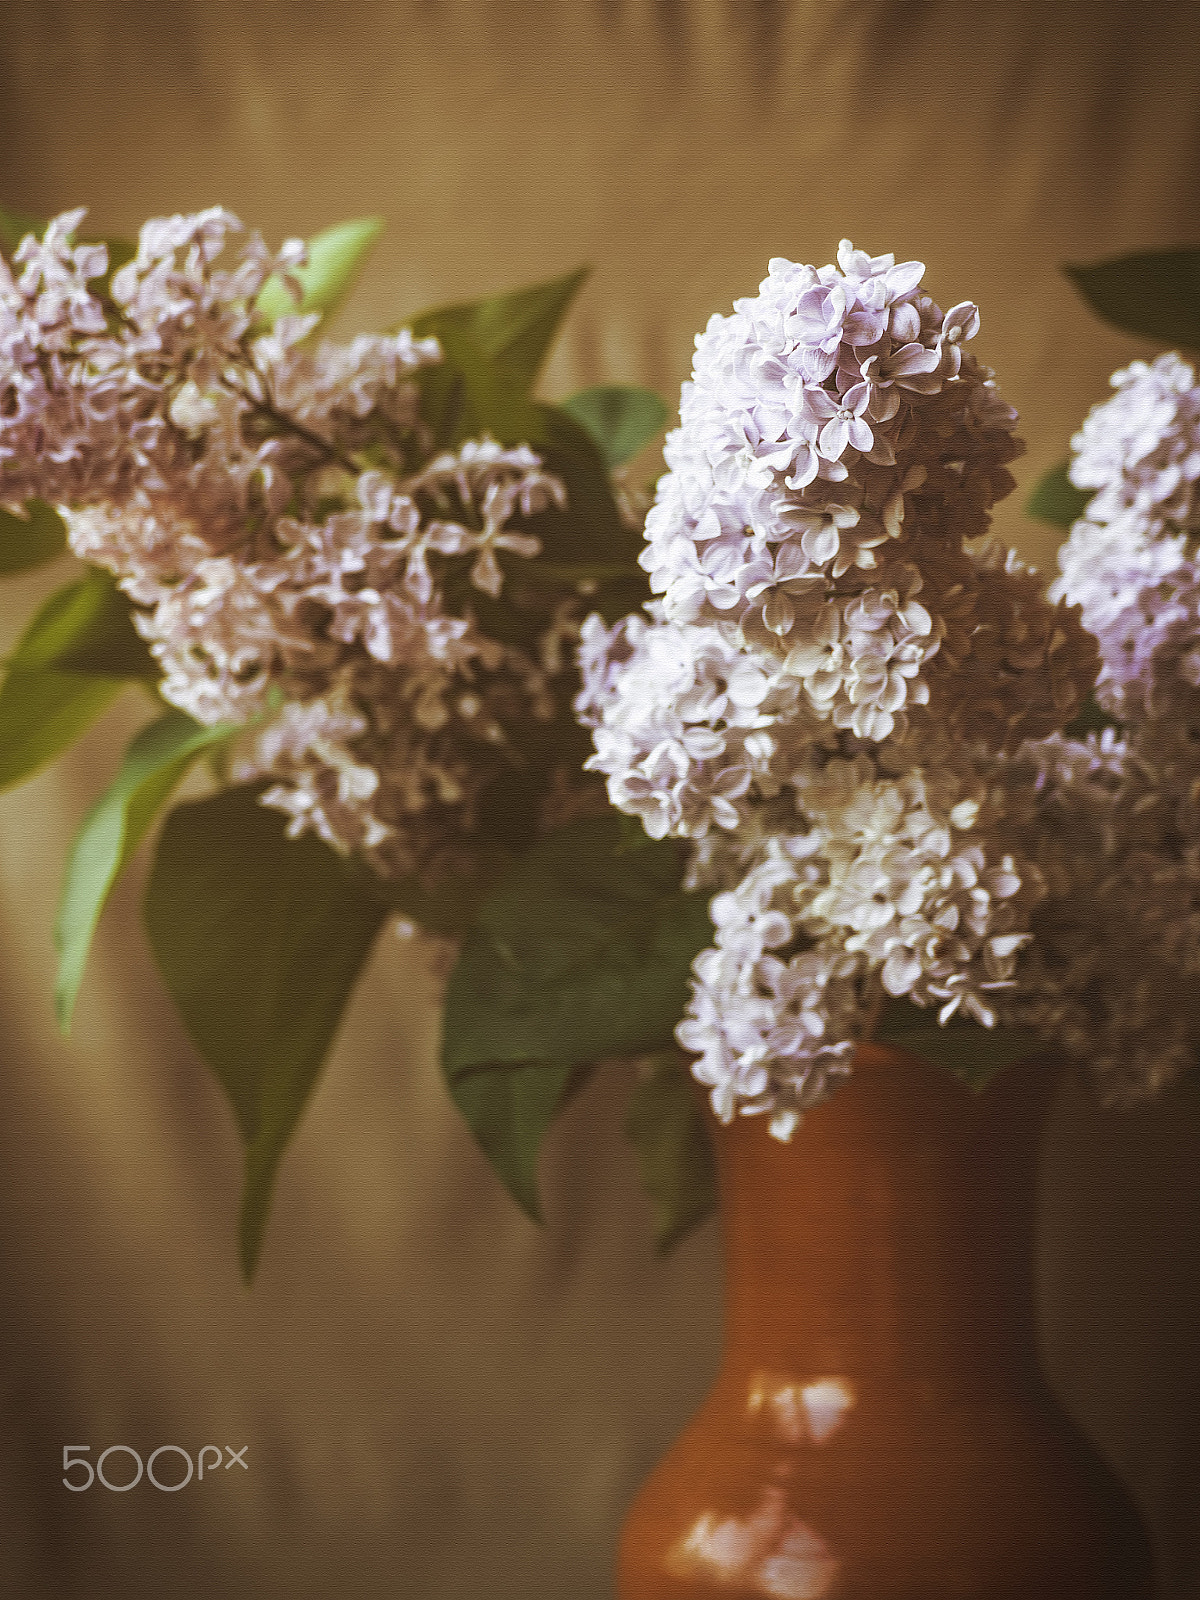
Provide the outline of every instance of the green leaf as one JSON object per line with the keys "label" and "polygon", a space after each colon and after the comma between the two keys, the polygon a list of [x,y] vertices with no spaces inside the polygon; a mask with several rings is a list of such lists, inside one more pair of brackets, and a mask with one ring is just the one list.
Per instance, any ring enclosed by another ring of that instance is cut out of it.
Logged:
{"label": "green leaf", "polygon": [[547,469],[562,479],[568,496],[565,510],[552,506],[530,519],[528,527],[542,541],[542,558],[549,564],[599,563],[634,577],[642,595],[648,597],[648,578],[636,563],[645,546],[641,534],[624,526],[614,498],[608,467],[591,438],[571,416],[553,406],[533,404],[527,417],[511,419],[525,427],[503,442],[527,442],[540,454]]}
{"label": "green leaf", "polygon": [[288,840],[281,815],[259,805],[255,789],[235,786],[208,799],[174,808],[161,833],[145,899],[145,922],[157,961],[189,1033],[228,1096],[246,1146],[246,1178],[240,1217],[241,1261],[247,1281],[253,1274],[262,1242],[276,1169],[317,1077],[356,980],[387,912],[366,870],[340,858],[312,836]]}
{"label": "green leaf", "polygon": [[995,1074],[1004,1067],[1043,1047],[1035,1034],[1017,1028],[997,1027],[989,1029],[953,1015],[944,1026],[938,1024],[936,1012],[919,1007],[904,999],[889,999],[883,1007],[873,1038],[924,1058],[949,1071],[976,1091],[983,1089]]}
{"label": "green leaf", "polygon": [[391,909],[410,919],[426,931],[450,937],[458,937],[466,933],[474,922],[480,905],[500,873],[512,858],[509,851],[484,845],[477,853],[477,863],[469,872],[456,869],[440,877],[433,884],[425,884],[414,878],[380,881],[378,891]]}
{"label": "green leaf", "polygon": [[573,1064],[669,1047],[684,1006],[691,961],[712,939],[706,896],[681,890],[681,857],[676,843],[660,841],[634,852],[620,853],[621,829],[614,815],[569,823],[535,845],[508,870],[483,903],[476,926],[466,940],[447,992],[443,1060],[450,1076],[496,1061],[549,1061]]}
{"label": "green leaf", "polygon": [[[568,1079],[563,1077],[554,1096],[543,1079],[538,1093],[511,1069],[561,1073],[608,1057],[669,1047],[685,1004],[690,963],[712,938],[706,897],[681,891],[681,856],[675,843],[653,842],[633,853],[620,853],[621,827],[615,815],[566,825],[535,845],[506,872],[485,900],[449,981],[444,1013],[442,1064],[451,1092],[509,1187],[513,1173],[527,1173]],[[493,1077],[499,1072],[511,1081],[508,1091],[463,1086],[467,1077]]]}
{"label": "green leaf", "polygon": [[1133,254],[1084,266],[1067,265],[1064,269],[1094,311],[1109,323],[1135,336],[1200,350],[1200,250],[1185,249]]}
{"label": "green leaf", "polygon": [[1077,489],[1068,476],[1069,462],[1063,462],[1047,472],[1037,483],[1026,501],[1025,510],[1028,515],[1042,521],[1068,529],[1083,515],[1093,492]]}
{"label": "green leaf", "polygon": [[696,1093],[677,1054],[666,1052],[646,1058],[630,1103],[625,1128],[637,1154],[642,1183],[654,1205],[656,1247],[665,1255],[687,1232],[714,1209],[717,1199],[715,1166],[709,1138]]}
{"label": "green leaf", "polygon": [[561,403],[563,409],[586,430],[600,449],[610,470],[630,459],[664,427],[668,417],[667,407],[657,395],[647,389],[619,386],[598,386],[578,392]]}
{"label": "green leaf", "polygon": [[66,528],[59,514],[44,501],[36,499],[26,503],[23,516],[0,509],[0,574],[9,574],[29,570],[49,562],[65,552],[67,545]]}
{"label": "green leaf", "polygon": [[50,597],[39,611],[10,659],[10,667],[24,670],[51,666],[63,672],[100,673],[122,678],[157,679],[160,669],[133,625],[131,604],[108,573],[94,568]]}
{"label": "green leaf", "polygon": [[414,336],[437,336],[451,366],[470,367],[462,358],[465,351],[476,352],[503,372],[505,383],[524,396],[532,390],[545,356],[566,311],[590,269],[582,267],[561,278],[478,301],[450,305],[420,314],[411,324]]}
{"label": "green leaf", "polygon": [[47,670],[27,671],[10,670],[0,691],[0,790],[19,783],[58,757],[110,706],[125,684],[123,680]]}
{"label": "green leaf", "polygon": [[62,753],[105,710],[129,679],[157,679],[159,669],[131,624],[129,604],[108,574],[93,569],[83,578],[64,587],[46,601],[17,645],[0,693],[0,789],[22,780]]}
{"label": "green leaf", "polygon": [[358,274],[367,255],[383,231],[384,219],[374,216],[347,221],[329,228],[308,241],[308,262],[292,274],[301,285],[303,295],[299,306],[280,277],[276,274],[265,283],[256,302],[257,319],[271,327],[281,316],[316,312],[327,318],[343,301]]}
{"label": "green leaf", "polygon": [[60,958],[55,996],[58,1025],[64,1033],[69,1031],[71,1017],[95,928],[111,888],[169,796],[199,753],[227,740],[238,730],[232,725],[202,726],[178,710],[171,710],[134,736],[116,779],[84,819],[69,853],[55,927],[55,942]]}
{"label": "green leaf", "polygon": [[537,1183],[537,1163],[542,1140],[559,1111],[586,1073],[586,1069],[536,1062],[525,1062],[517,1065],[507,1064],[461,1074],[450,1081],[451,1094],[487,1157],[515,1200],[533,1221],[542,1222]]}
{"label": "green leaf", "polygon": [[1102,732],[1106,728],[1112,728],[1119,733],[1123,730],[1123,723],[1106,713],[1099,705],[1093,693],[1089,693],[1085,699],[1079,713],[1063,730],[1066,736],[1083,742],[1091,732]]}

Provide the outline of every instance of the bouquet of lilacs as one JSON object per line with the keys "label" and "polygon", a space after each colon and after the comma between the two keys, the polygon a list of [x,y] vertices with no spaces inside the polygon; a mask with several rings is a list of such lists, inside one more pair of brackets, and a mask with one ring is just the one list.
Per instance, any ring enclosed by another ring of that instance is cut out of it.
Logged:
{"label": "bouquet of lilacs", "polygon": [[[712,1199],[701,1124],[670,1044],[682,1046],[719,1119],[758,1114],[781,1140],[851,1071],[856,1044],[873,1036],[927,1057],[980,1088],[1008,1061],[1044,1049],[1086,1061],[1103,1098],[1124,1102],[1156,1091],[1195,1057],[1196,1021],[1182,1002],[1200,962],[1196,836],[1200,629],[1194,584],[1200,447],[1193,375],[1173,359],[1117,380],[1140,388],[1112,418],[1085,427],[1072,477],[1102,491],[1076,529],[1053,591],[989,534],[990,507],[1011,489],[1015,415],[969,348],[980,321],[970,301],[943,310],[922,287],[922,264],[866,255],[843,241],[836,264],[817,269],[775,259],[759,291],[701,333],[640,557],[657,597],[614,624],[592,615],[582,624],[580,717],[594,732],[591,759],[628,828],[609,818],[574,824],[575,849],[553,837],[515,867],[467,939],[447,997],[447,1067],[452,1077],[476,1068],[520,1134],[493,1140],[493,1155],[516,1193],[532,1195],[532,1153],[555,1111],[594,1056],[649,1048],[629,1115],[664,1241],[676,1236]],[[1033,514],[1073,520],[1081,500],[1057,471],[1033,495]],[[1140,721],[1121,737],[1104,708]],[[682,1020],[677,976],[691,954]]]}
{"label": "bouquet of lilacs", "polygon": [[[132,683],[156,704],[71,847],[57,920],[59,1021],[68,1025],[98,917],[113,883],[160,815],[144,911],[154,955],[194,1042],[228,1095],[247,1149],[240,1250],[248,1274],[260,1250],[275,1173],[375,939],[395,919],[455,940],[443,1016],[442,1066],[451,1094],[512,1194],[536,1217],[538,1151],[553,1118],[603,1058],[639,1058],[627,1123],[665,1247],[713,1203],[708,1136],[677,1059],[682,1044],[719,1117],[758,1113],[780,1139],[847,1074],[861,1039],[888,1038],[981,1084],[1004,1062],[1046,1042],[1092,1060],[1109,1097],[1128,1098],[1170,1079],[1191,1056],[1194,1032],[1173,992],[1196,972],[1194,526],[1194,376],[1179,363],[1134,370],[1081,436],[1075,481],[1097,490],[1054,593],[988,534],[991,506],[1011,489],[1015,415],[969,348],[980,319],[966,300],[944,312],[922,287],[923,266],[841,247],[836,267],[773,261],[761,291],[704,332],[652,508],[621,468],[659,430],[666,410],[644,390],[593,388],[554,408],[531,397],[541,362],[582,275],[416,317],[402,330],[335,343],[319,336],[379,229],[370,218],[272,252],[223,210],[148,222],[136,244],[77,242],[82,211],[30,230],[0,213],[0,570],[22,572],[71,551],[84,568],[39,610],[10,655],[0,695],[0,784],[16,783],[59,755]],[[1038,514],[1081,510],[1060,474],[1037,491]],[[204,757],[211,793],[167,809],[179,782]]]}
{"label": "bouquet of lilacs", "polygon": [[637,500],[609,471],[658,429],[664,409],[642,390],[593,389],[554,409],[529,395],[544,354],[582,274],[492,300],[426,314],[398,332],[317,343],[317,327],[342,295],[380,226],[371,218],[273,252],[226,211],[151,220],[135,244],[78,242],[82,210],[28,231],[6,217],[0,303],[0,571],[22,571],[69,550],[87,567],[43,606],[11,654],[0,698],[0,783],[16,783],[62,752],[129,682],[149,688],[160,714],[135,737],[113,784],[84,822],[69,859],[58,918],[60,1023],[68,1025],[95,924],[111,884],[192,763],[207,752],[220,787],[213,797],[172,810],[159,839],[145,907],[154,952],[195,1041],[229,1093],[249,1150],[241,1245],[248,1271],[258,1251],[274,1171],[374,937],[392,912],[439,932],[461,931],[495,872],[533,837],[605,804],[598,781],[581,770],[587,740],[572,716],[580,619],[598,601],[617,616],[646,591],[637,566]]}

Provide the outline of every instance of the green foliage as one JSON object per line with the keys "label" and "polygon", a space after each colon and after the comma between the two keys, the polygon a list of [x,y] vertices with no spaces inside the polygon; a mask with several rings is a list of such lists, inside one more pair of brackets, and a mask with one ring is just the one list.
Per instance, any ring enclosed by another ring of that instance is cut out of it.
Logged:
{"label": "green foliage", "polygon": [[302,298],[298,306],[282,279],[277,275],[270,277],[260,292],[255,307],[259,322],[271,327],[281,316],[316,312],[326,319],[336,310],[350,290],[368,254],[383,231],[384,223],[381,217],[365,217],[337,224],[307,241],[308,262],[292,274],[301,286]]}
{"label": "green foliage", "polygon": [[180,780],[200,752],[225,741],[237,730],[231,725],[203,727],[178,710],[171,710],[134,736],[114,782],[87,815],[76,836],[69,853],[55,927],[55,943],[60,956],[55,998],[59,1028],[69,1032],[71,1017],[96,924],[112,886]]}
{"label": "green foliage", "polygon": [[501,872],[511,859],[511,853],[499,846],[490,847],[485,844],[474,852],[478,863],[471,871],[454,870],[438,878],[435,883],[427,885],[414,878],[378,882],[378,891],[392,910],[410,919],[428,932],[450,937],[459,937],[465,934],[475,921],[480,905]]}
{"label": "green foliage", "polygon": [[44,670],[32,672],[10,670],[0,691],[0,789],[11,787],[27,778],[62,754],[109,706],[124,686],[123,680]]}
{"label": "green foliage", "polygon": [[625,1131],[635,1147],[642,1183],[653,1203],[656,1247],[663,1255],[715,1208],[717,1197],[715,1164],[696,1089],[676,1053],[665,1052],[645,1058],[629,1107]]}
{"label": "green foliage", "polygon": [[[538,1145],[577,1069],[603,1058],[669,1048],[685,1002],[690,961],[712,940],[705,896],[682,892],[680,847],[663,841],[621,853],[621,824],[611,815],[569,824],[538,843],[510,867],[484,901],[450,979],[445,1005],[442,1064],[452,1094],[504,1180],[532,1214],[527,1185],[512,1175],[532,1173]],[[485,1088],[471,1080],[505,1073],[510,1089]]]}
{"label": "green foliage", "polygon": [[1029,516],[1068,530],[1075,521],[1082,517],[1087,505],[1092,497],[1091,492],[1079,490],[1070,481],[1068,474],[1069,462],[1064,462],[1051,469],[1039,480],[1026,501],[1025,510]]}
{"label": "green foliage", "polygon": [[56,511],[44,501],[35,499],[26,504],[22,516],[0,509],[0,574],[6,575],[33,569],[54,559],[66,551],[67,545],[65,525]]}
{"label": "green foliage", "polygon": [[1085,699],[1079,713],[1063,730],[1067,737],[1081,741],[1086,740],[1088,734],[1101,732],[1106,728],[1112,728],[1119,732],[1123,730],[1123,724],[1102,709],[1093,694],[1089,693]]}
{"label": "green foliage", "polygon": [[589,272],[585,266],[558,279],[473,302],[460,303],[428,311],[415,319],[411,327],[417,337],[437,336],[450,365],[471,367],[473,356],[480,356],[502,376],[505,386],[522,395],[528,395],[533,388],[547,352],[572,300]]}
{"label": "green foliage", "polygon": [[926,1059],[949,1071],[975,1091],[982,1090],[998,1071],[1042,1047],[1036,1036],[1022,1029],[998,1027],[990,1029],[954,1016],[943,1026],[938,1024],[935,1011],[918,1007],[906,999],[889,999],[883,1006],[874,1038]]}
{"label": "green foliage", "polygon": [[387,912],[366,871],[342,859],[311,836],[289,841],[281,815],[258,805],[257,790],[235,786],[208,799],[174,808],[163,827],[145,899],[145,922],[160,969],[194,1043],[228,1095],[246,1148],[246,1175],[240,1218],[241,1261],[246,1278],[252,1277],[260,1250],[277,1166],[314,1084],[353,987]]}
{"label": "green foliage", "polygon": [[646,389],[621,386],[597,386],[576,393],[562,403],[562,409],[584,428],[600,449],[610,469],[619,466],[634,456],[662,430],[668,418],[667,408],[656,394]]}
{"label": "green foliage", "polygon": [[542,1222],[537,1180],[537,1163],[543,1137],[577,1085],[585,1078],[589,1069],[542,1062],[498,1063],[485,1070],[462,1074],[451,1081],[451,1094],[475,1136],[507,1190],[532,1220]]}
{"label": "green foliage", "polygon": [[1093,310],[1112,325],[1136,336],[1175,346],[1200,349],[1200,249],[1135,253],[1086,266],[1065,266],[1065,270]]}
{"label": "green foliage", "polygon": [[108,707],[128,680],[156,680],[159,670],[133,627],[127,602],[108,574],[94,570],[55,593],[36,614],[11,657],[0,695],[0,789],[19,782],[61,754]]}

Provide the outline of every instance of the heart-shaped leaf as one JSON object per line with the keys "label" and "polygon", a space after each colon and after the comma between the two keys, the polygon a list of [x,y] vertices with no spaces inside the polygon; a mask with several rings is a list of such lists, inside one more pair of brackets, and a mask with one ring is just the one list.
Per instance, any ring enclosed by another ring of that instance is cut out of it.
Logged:
{"label": "heart-shaped leaf", "polygon": [[[539,1144],[574,1070],[603,1058],[669,1048],[686,1000],[691,961],[713,936],[705,897],[681,890],[681,853],[674,842],[652,842],[638,851],[622,850],[622,829],[614,815],[571,823],[542,840],[510,867],[484,901],[448,984],[441,1061],[451,1092],[506,1182],[513,1188],[512,1174],[532,1172]],[[509,1074],[510,1090],[466,1084],[466,1079]],[[551,1093],[550,1078],[511,1078],[515,1070],[560,1074]],[[533,1213],[537,1204],[526,1189],[521,1202]]]}
{"label": "heart-shaped leaf", "polygon": [[189,1033],[228,1096],[246,1147],[246,1175],[240,1218],[241,1261],[246,1278],[252,1277],[261,1247],[277,1166],[316,1080],[352,990],[388,911],[366,870],[344,860],[312,836],[288,840],[281,815],[260,805],[253,788],[233,787],[210,798],[174,808],[163,827],[146,893],[145,921],[156,959]]}
{"label": "heart-shaped leaf", "polygon": [[450,1082],[451,1094],[491,1164],[515,1200],[533,1221],[542,1221],[537,1181],[537,1165],[542,1141],[551,1124],[588,1069],[540,1062],[494,1064],[483,1070],[464,1072]]}
{"label": "heart-shaped leaf", "polygon": [[562,408],[583,427],[600,449],[610,469],[619,466],[634,456],[662,430],[668,418],[667,407],[655,393],[646,389],[613,385],[593,387],[579,392],[562,402]]}
{"label": "heart-shaped leaf", "polygon": [[665,1255],[680,1239],[715,1208],[717,1197],[715,1164],[695,1085],[689,1082],[687,1072],[677,1052],[664,1052],[645,1058],[639,1065],[639,1076],[629,1106],[625,1129],[636,1151],[642,1183],[654,1206],[656,1247]]}
{"label": "heart-shaped leaf", "polygon": [[114,782],[87,815],[74,840],[68,858],[55,927],[55,941],[60,957],[55,998],[59,1028],[67,1033],[96,924],[112,886],[180,780],[201,751],[227,741],[237,730],[233,725],[202,726],[174,708],[134,736]]}
{"label": "heart-shaped leaf", "polygon": [[892,1044],[914,1055],[920,1056],[951,1072],[975,1091],[983,1090],[996,1072],[1044,1047],[1035,1035],[1022,1029],[1001,1027],[989,1028],[952,1016],[944,1026],[938,1024],[936,1012],[916,1006],[906,999],[889,999],[883,1006],[874,1036],[878,1041]]}
{"label": "heart-shaped leaf", "polygon": [[504,386],[526,395],[532,390],[548,349],[570,304],[589,271],[584,266],[560,278],[477,301],[459,303],[428,311],[415,318],[411,325],[415,336],[437,337],[451,366],[471,366],[470,356],[477,354],[502,372]]}
{"label": "heart-shaped leaf", "polygon": [[271,276],[260,291],[255,308],[259,322],[271,327],[281,316],[316,312],[327,319],[344,300],[384,227],[383,218],[373,216],[351,220],[335,225],[307,242],[308,260],[292,274],[301,286],[302,298],[298,305],[279,275]]}
{"label": "heart-shaped leaf", "polygon": [[1039,520],[1067,529],[1083,516],[1093,492],[1078,489],[1069,479],[1069,463],[1063,462],[1048,471],[1037,483],[1026,501],[1025,510],[1028,515]]}
{"label": "heart-shaped leaf", "polygon": [[1200,349],[1200,249],[1184,249],[1137,253],[1084,266],[1067,265],[1065,270],[1093,310],[1110,324],[1136,336],[1175,346]]}
{"label": "heart-shaped leaf", "polygon": [[129,604],[108,574],[94,569],[83,578],[65,586],[45,602],[18,643],[0,691],[0,789],[21,781],[61,754],[104,711],[129,680],[154,681],[159,669],[131,623]]}

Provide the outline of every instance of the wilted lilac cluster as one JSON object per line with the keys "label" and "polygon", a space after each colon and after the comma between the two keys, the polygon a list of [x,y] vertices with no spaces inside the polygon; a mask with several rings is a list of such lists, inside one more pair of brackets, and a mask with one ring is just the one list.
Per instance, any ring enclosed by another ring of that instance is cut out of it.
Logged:
{"label": "wilted lilac cluster", "polygon": [[1016,758],[1039,791],[1037,851],[1052,892],[1035,917],[1036,938],[1010,1006],[1013,1019],[1034,1026],[1092,1069],[1106,1100],[1123,1104],[1153,1093],[1184,1070],[1200,1046],[1200,1009],[1192,999],[1200,979],[1200,568],[1200,390],[1192,367],[1172,353],[1149,364],[1138,361],[1113,376],[1114,397],[1095,407],[1073,441],[1072,482],[1095,492],[1059,554],[1060,574],[1052,592],[1080,606],[1085,623],[1098,638],[1103,661],[1096,696],[1124,725],[1082,745],[1058,740]]}
{"label": "wilted lilac cluster", "polygon": [[339,849],[362,851],[382,875],[435,875],[462,856],[486,785],[516,764],[522,730],[557,714],[552,681],[562,668],[563,596],[538,590],[542,636],[533,652],[490,638],[476,619],[478,600],[498,597],[504,580],[497,552],[536,557],[540,541],[513,521],[564,501],[563,488],[528,447],[505,448],[485,438],[436,454],[421,419],[417,372],[442,358],[436,341],[400,334],[309,346],[316,317],[285,316],[270,331],[256,324],[255,301],[272,273],[287,277],[304,259],[298,242],[274,255],[223,209],[151,221],[141,231],[136,255],[104,284],[106,249],[71,243],[83,212],[67,213],[18,249],[15,275],[0,261],[0,503],[17,506],[35,495],[64,507],[74,552],[112,572],[137,606],[135,620],[163,670],[163,696],[206,724],[224,720],[253,724],[237,775],[270,781],[264,800],[289,814],[291,832],[314,831]]}
{"label": "wilted lilac cluster", "polygon": [[1195,1061],[1200,1038],[1200,843],[1193,762],[1163,743],[1155,756],[1141,739],[1121,739],[1110,729],[1083,742],[1055,738],[1027,747],[1012,760],[1011,782],[1028,784],[1036,797],[1036,828],[1029,830],[1030,845],[1049,890],[1033,917],[1034,938],[1020,968],[1019,985],[1001,1001],[1004,1020],[1035,1030],[1086,1068],[1105,1103],[1124,1106],[1157,1093]]}
{"label": "wilted lilac cluster", "polygon": [[1096,673],[1095,650],[1072,609],[1047,603],[1035,576],[986,535],[992,503],[1011,488],[1015,416],[966,346],[980,324],[969,301],[943,312],[921,288],[922,264],[865,255],[843,240],[836,265],[817,269],[774,259],[758,296],[709,321],[682,397],[680,427],[666,439],[667,474],[647,519],[645,564],[661,600],[609,631],[595,618],[584,624],[580,717],[594,729],[594,768],[606,773],[612,803],[641,818],[649,834],[697,840],[692,881],[721,888],[713,906],[717,946],[696,961],[693,1000],[679,1034],[719,1113],[768,1111],[775,1134],[787,1138],[799,1110],[829,1092],[882,993],[994,1023],[996,993],[1009,987],[1043,881],[1019,841],[1023,806],[1003,782],[1000,755],[1062,727],[1076,714]]}
{"label": "wilted lilac cluster", "polygon": [[1096,491],[1058,556],[1061,573],[1054,590],[1082,606],[1085,623],[1100,642],[1103,664],[1096,691],[1102,704],[1118,716],[1195,717],[1200,710],[1200,574],[1196,561],[1200,536],[1200,390],[1194,369],[1175,354],[1166,354],[1150,364],[1138,361],[1113,375],[1114,397],[1095,407],[1072,442],[1071,480],[1081,489]]}

